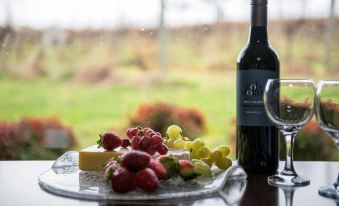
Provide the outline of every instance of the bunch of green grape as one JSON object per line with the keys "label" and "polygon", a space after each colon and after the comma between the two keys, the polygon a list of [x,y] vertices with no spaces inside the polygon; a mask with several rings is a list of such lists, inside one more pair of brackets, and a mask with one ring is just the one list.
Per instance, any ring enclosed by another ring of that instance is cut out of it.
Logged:
{"label": "bunch of green grape", "polygon": [[204,176],[209,176],[206,174],[210,174],[210,168],[214,163],[219,169],[226,170],[232,165],[232,161],[227,157],[230,152],[230,148],[225,145],[221,145],[217,147],[212,151],[207,147],[205,142],[203,139],[199,138],[192,141],[186,137],[182,137],[182,132],[181,128],[175,125],[173,125],[169,127],[168,126],[165,143],[168,147],[176,149],[185,149],[190,151],[190,158],[194,164],[195,168]]}
{"label": "bunch of green grape", "polygon": [[186,144],[186,143],[190,141],[190,139],[182,136],[182,130],[179,126],[175,125],[172,125],[168,127],[166,134],[166,138],[164,141],[164,142],[169,148],[180,149],[187,149]]}

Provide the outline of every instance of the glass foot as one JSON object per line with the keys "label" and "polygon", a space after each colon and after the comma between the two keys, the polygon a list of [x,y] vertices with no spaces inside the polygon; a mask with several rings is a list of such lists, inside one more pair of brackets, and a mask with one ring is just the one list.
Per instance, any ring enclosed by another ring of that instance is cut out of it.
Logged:
{"label": "glass foot", "polygon": [[304,177],[300,176],[296,174],[294,175],[289,175],[278,174],[270,176],[267,178],[269,184],[275,186],[287,187],[300,186],[305,186],[310,184],[310,180]]}
{"label": "glass foot", "polygon": [[327,197],[328,197],[332,198],[337,199],[339,200],[339,190],[337,189],[333,186],[323,186],[325,187],[320,187],[318,191],[320,195]]}

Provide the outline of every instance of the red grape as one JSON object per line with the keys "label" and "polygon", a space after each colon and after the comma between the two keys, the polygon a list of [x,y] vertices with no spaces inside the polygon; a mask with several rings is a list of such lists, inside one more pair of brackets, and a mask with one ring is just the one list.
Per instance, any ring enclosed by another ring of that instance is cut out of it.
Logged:
{"label": "red grape", "polygon": [[125,148],[126,148],[131,145],[130,140],[126,139],[123,139],[122,147]]}
{"label": "red grape", "polygon": [[150,134],[155,132],[151,129],[149,128],[144,128],[144,132],[145,136],[152,136]]}
{"label": "red grape", "polygon": [[139,148],[140,138],[139,136],[134,136],[131,141],[131,145],[133,149],[137,150]]}
{"label": "red grape", "polygon": [[139,148],[142,150],[146,150],[146,148],[150,145],[151,141],[150,137],[146,136],[145,136],[141,138],[139,144]]}
{"label": "red grape", "polygon": [[151,132],[154,131],[150,128],[149,127],[145,127],[144,130],[144,132]]}
{"label": "red grape", "polygon": [[154,155],[156,151],[155,147],[153,145],[149,145],[146,149],[146,152],[151,155]]}
{"label": "red grape", "polygon": [[135,136],[137,135],[139,130],[136,128],[129,128],[127,131],[127,136],[131,139]]}
{"label": "red grape", "polygon": [[158,145],[156,149],[159,154],[163,155],[167,154],[168,150],[168,148],[165,144],[161,144],[159,145]]}
{"label": "red grape", "polygon": [[147,136],[153,137],[151,136],[157,135],[154,131],[152,132]]}
{"label": "red grape", "polygon": [[161,136],[157,135],[153,135],[151,138],[151,142],[153,146],[157,146],[163,143],[163,138],[162,140]]}

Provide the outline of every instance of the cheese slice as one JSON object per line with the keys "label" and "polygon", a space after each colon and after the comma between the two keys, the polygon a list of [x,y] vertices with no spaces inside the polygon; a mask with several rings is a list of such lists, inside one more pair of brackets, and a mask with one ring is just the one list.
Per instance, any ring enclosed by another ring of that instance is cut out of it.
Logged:
{"label": "cheese slice", "polygon": [[108,162],[111,158],[115,157],[129,150],[128,149],[120,148],[111,151],[107,151],[101,147],[99,149],[96,144],[87,148],[80,151],[79,154],[79,169],[83,171],[101,171],[103,168],[104,164]]}
{"label": "cheese slice", "polygon": [[[103,168],[106,163],[112,158],[128,152],[130,150],[120,147],[112,151],[108,151],[102,148],[103,147],[98,148],[97,145],[94,145],[80,151],[79,154],[79,169],[83,171],[102,171]],[[188,160],[189,158],[189,153],[187,150],[183,150],[169,149],[168,154],[166,155],[171,155],[175,158],[179,160],[180,159],[184,159]],[[160,155],[157,153],[153,155],[154,160],[155,159]]]}

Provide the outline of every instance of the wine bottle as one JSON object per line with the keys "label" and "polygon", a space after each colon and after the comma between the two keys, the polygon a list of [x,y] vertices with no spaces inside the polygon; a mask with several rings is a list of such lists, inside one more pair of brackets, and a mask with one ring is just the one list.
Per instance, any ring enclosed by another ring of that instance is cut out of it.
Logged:
{"label": "wine bottle", "polygon": [[236,88],[237,108],[236,112],[237,120],[237,149],[236,153],[238,162],[247,172],[252,173],[272,174],[276,172],[278,167],[278,130],[269,119],[264,109],[263,96],[265,86],[268,79],[273,78],[279,78],[279,60],[277,54],[268,42],[267,23],[267,0],[251,0],[251,23],[248,42],[239,55],[237,61]]}

